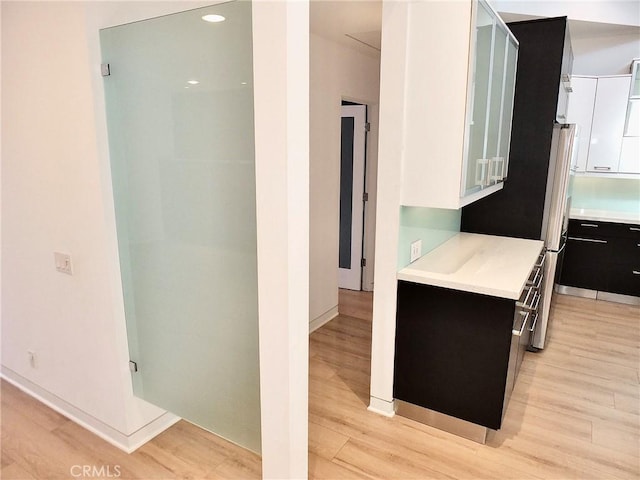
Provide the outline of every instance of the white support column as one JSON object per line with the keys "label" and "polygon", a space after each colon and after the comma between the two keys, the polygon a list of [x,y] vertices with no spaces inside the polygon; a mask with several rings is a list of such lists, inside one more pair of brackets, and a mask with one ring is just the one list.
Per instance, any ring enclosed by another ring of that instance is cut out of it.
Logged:
{"label": "white support column", "polygon": [[393,380],[397,283],[396,279],[398,246],[400,197],[405,115],[405,89],[409,2],[383,1],[383,15],[379,128],[378,179],[384,180],[378,182],[376,214],[376,243],[372,340],[372,352],[370,402],[369,410],[389,416],[394,415],[393,400]]}
{"label": "white support column", "polygon": [[279,1],[253,0],[253,36],[256,182],[260,352],[260,371],[262,426],[262,471],[264,479],[305,479],[308,472],[308,387],[309,183],[309,1]]}

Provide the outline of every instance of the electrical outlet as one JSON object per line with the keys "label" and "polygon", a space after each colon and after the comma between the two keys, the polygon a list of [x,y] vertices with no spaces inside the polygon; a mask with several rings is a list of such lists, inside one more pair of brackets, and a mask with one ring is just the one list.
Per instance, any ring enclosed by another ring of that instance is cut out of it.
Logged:
{"label": "electrical outlet", "polygon": [[417,240],[411,243],[410,256],[410,261],[411,263],[421,257],[422,253],[422,244],[421,240]]}
{"label": "electrical outlet", "polygon": [[54,252],[55,267],[58,272],[67,274],[72,276],[73,272],[72,270],[71,255],[59,252]]}

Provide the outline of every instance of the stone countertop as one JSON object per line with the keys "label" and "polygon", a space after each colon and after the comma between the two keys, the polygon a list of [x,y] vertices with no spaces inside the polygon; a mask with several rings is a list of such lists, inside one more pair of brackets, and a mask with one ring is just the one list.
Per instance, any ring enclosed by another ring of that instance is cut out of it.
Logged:
{"label": "stone countertop", "polygon": [[532,269],[544,245],[543,241],[467,233],[460,233],[398,272],[397,279],[401,280],[517,300],[521,294]]}
{"label": "stone countertop", "polygon": [[572,208],[569,215],[571,219],[585,220],[600,221],[618,223],[626,223],[640,225],[640,211],[636,212],[627,212],[604,210],[597,210]]}

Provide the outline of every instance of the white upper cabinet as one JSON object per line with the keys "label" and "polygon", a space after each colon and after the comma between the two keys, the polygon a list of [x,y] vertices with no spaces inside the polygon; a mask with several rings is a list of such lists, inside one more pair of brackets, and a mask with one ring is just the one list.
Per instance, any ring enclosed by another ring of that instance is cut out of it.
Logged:
{"label": "white upper cabinet", "polygon": [[[634,80],[628,75],[620,76],[572,76],[572,92],[570,97],[567,118],[567,123],[574,123],[579,126],[577,160],[576,172],[592,175],[610,176],[614,175],[627,176],[640,174],[640,82]],[[637,65],[634,61],[634,75],[638,75]]]}
{"label": "white upper cabinet", "polygon": [[587,166],[586,171],[600,173],[613,173],[618,172],[629,92],[631,80],[631,76],[616,76],[614,77],[599,77],[597,82]]}
{"label": "white upper cabinet", "polygon": [[585,172],[587,164],[590,142],[597,82],[597,78],[593,77],[573,76],[571,80],[573,91],[568,101],[568,108],[566,122],[578,125],[578,140],[576,156],[577,160],[575,168],[576,172]]}
{"label": "white upper cabinet", "polygon": [[619,167],[618,169],[620,173],[631,174],[640,174],[640,60],[637,59],[632,62],[632,77],[626,115],[624,133],[621,150]]}
{"label": "white upper cabinet", "polygon": [[457,209],[500,189],[507,172],[518,47],[516,39],[487,3],[468,0],[452,2],[412,2],[408,9],[408,30],[396,33],[406,36],[405,128],[401,201],[402,205]]}

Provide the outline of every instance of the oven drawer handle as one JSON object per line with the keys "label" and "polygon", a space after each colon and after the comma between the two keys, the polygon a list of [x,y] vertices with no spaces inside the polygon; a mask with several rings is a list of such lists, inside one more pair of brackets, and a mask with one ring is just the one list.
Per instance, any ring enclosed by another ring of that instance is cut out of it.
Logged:
{"label": "oven drawer handle", "polygon": [[524,300],[521,302],[520,301],[516,302],[516,306],[522,308],[529,306],[534,301],[535,297],[535,289],[530,287],[529,287],[525,296]]}
{"label": "oven drawer handle", "polygon": [[569,240],[580,241],[585,242],[596,243],[605,244],[609,243],[605,240],[593,239],[582,238],[578,237],[568,237]]}
{"label": "oven drawer handle", "polygon": [[537,312],[541,298],[541,294],[539,293],[538,293],[535,298],[534,303],[531,310],[534,312]]}
{"label": "oven drawer handle", "polygon": [[519,312],[520,315],[524,317],[522,320],[522,325],[518,328],[514,328],[512,331],[512,335],[519,337],[521,337],[524,332],[530,316],[532,312]]}
{"label": "oven drawer handle", "polygon": [[531,323],[531,325],[529,330],[532,334],[535,330],[535,326],[536,327],[539,316],[538,312],[537,314],[536,312]]}
{"label": "oven drawer handle", "polygon": [[640,228],[636,227],[629,227],[629,230],[632,231],[636,231],[636,232],[640,231]]}
{"label": "oven drawer handle", "polygon": [[536,293],[535,294],[532,299],[530,304],[524,303],[522,305],[518,305],[520,309],[525,310],[530,312],[534,312],[537,310],[541,296],[540,294]]}
{"label": "oven drawer handle", "polygon": [[516,305],[519,308],[523,310],[532,311],[537,308],[537,302],[539,302],[539,298],[540,296],[534,288],[529,287],[529,290],[523,302],[517,302]]}
{"label": "oven drawer handle", "polygon": [[584,223],[580,223],[580,226],[584,227],[588,227],[597,228],[600,226],[598,224]]}
{"label": "oven drawer handle", "polygon": [[527,282],[527,286],[529,286],[537,290],[539,290],[542,282],[543,276],[542,270],[543,269],[539,268],[535,270],[535,275],[533,279]]}

